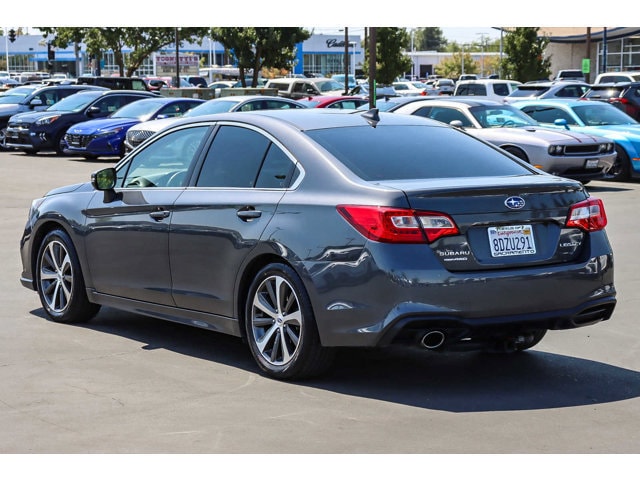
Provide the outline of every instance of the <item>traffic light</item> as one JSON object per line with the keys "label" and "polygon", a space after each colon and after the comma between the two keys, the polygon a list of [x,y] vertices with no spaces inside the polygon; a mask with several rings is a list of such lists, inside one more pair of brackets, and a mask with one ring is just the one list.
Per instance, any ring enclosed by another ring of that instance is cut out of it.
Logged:
{"label": "traffic light", "polygon": [[8,35],[9,41],[13,43],[16,39],[16,33],[14,29],[10,29],[8,33]]}
{"label": "traffic light", "polygon": [[55,52],[53,49],[52,45],[49,43],[47,44],[48,52],[48,59],[49,61],[53,61],[55,58]]}

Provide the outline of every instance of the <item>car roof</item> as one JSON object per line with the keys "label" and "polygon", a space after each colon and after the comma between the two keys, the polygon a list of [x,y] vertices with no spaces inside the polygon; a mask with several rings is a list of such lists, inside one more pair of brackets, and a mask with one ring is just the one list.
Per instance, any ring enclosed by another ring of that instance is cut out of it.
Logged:
{"label": "car roof", "polygon": [[552,104],[570,107],[579,106],[583,106],[586,104],[595,104],[597,103],[604,104],[604,103],[588,100],[581,100],[574,98],[556,98],[534,99],[524,99],[520,101],[513,102],[510,104],[516,106],[520,104],[527,104],[534,105],[538,104],[541,105],[543,104],[554,105]]}
{"label": "car roof", "polygon": [[454,96],[449,98],[436,97],[432,99],[427,98],[423,98],[420,100],[439,102],[437,103],[458,104],[463,104],[471,107],[478,106],[504,106],[508,105],[501,101],[494,100],[484,97],[479,98],[475,96]]}
{"label": "car roof", "polygon": [[500,83],[513,83],[521,85],[523,83],[515,80],[505,79],[489,79],[483,78],[481,79],[477,79],[461,80],[456,84],[477,84]]}
{"label": "car roof", "polygon": [[[368,112],[353,110],[347,111],[336,109],[302,108],[304,109],[284,109],[262,110],[247,112],[232,112],[177,119],[171,126],[181,125],[201,122],[225,120],[246,121],[251,119],[255,122],[266,126],[274,121],[303,131],[330,128],[354,127],[371,125],[364,114]],[[380,112],[378,125],[439,125],[439,123],[422,117],[410,115],[399,115],[390,113]]]}

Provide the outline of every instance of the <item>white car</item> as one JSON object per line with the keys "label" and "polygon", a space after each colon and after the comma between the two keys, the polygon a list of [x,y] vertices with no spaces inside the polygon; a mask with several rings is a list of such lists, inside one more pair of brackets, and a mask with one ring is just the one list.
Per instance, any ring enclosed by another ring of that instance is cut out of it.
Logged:
{"label": "white car", "polygon": [[424,83],[415,81],[401,81],[399,82],[394,82],[392,85],[398,95],[403,96],[415,96],[426,95],[426,91],[427,87]]}
{"label": "white car", "polygon": [[600,136],[572,131],[566,131],[544,127],[517,108],[511,105],[482,98],[473,99],[453,96],[448,99],[406,99],[396,102],[392,99],[387,101],[385,111],[401,114],[415,115],[433,119],[462,129],[472,136],[496,146],[548,173],[577,180],[583,183],[604,178],[614,164],[616,156],[615,146],[612,140]]}
{"label": "white car", "polygon": [[517,89],[522,83],[517,81],[500,79],[480,79],[478,80],[465,80],[459,81],[456,85],[452,96],[475,96],[498,101],[502,101],[505,97]]}
{"label": "white car", "polygon": [[[280,109],[290,109],[307,108],[307,106],[295,100],[275,96],[255,95],[240,95],[211,99],[185,113],[181,118],[229,112]],[[126,154],[131,151],[156,133],[175,122],[177,118],[164,118],[139,123],[130,128],[127,132],[124,142]]]}

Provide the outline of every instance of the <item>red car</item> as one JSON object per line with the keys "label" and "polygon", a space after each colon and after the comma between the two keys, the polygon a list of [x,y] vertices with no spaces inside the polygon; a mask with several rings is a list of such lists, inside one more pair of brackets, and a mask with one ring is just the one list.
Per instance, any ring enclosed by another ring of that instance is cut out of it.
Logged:
{"label": "red car", "polygon": [[303,104],[309,108],[324,108],[347,109],[353,110],[364,104],[368,103],[368,99],[358,96],[325,96],[319,95],[317,96],[310,97],[303,99],[299,99],[298,102]]}

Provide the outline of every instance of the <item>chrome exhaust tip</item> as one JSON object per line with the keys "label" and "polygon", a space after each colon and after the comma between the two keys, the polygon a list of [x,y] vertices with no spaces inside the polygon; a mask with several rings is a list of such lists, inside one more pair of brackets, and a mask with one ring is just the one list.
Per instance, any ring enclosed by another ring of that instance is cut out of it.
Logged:
{"label": "chrome exhaust tip", "polygon": [[425,348],[431,350],[436,349],[440,347],[444,344],[445,340],[445,334],[441,331],[435,330],[426,333],[421,339],[420,344]]}

